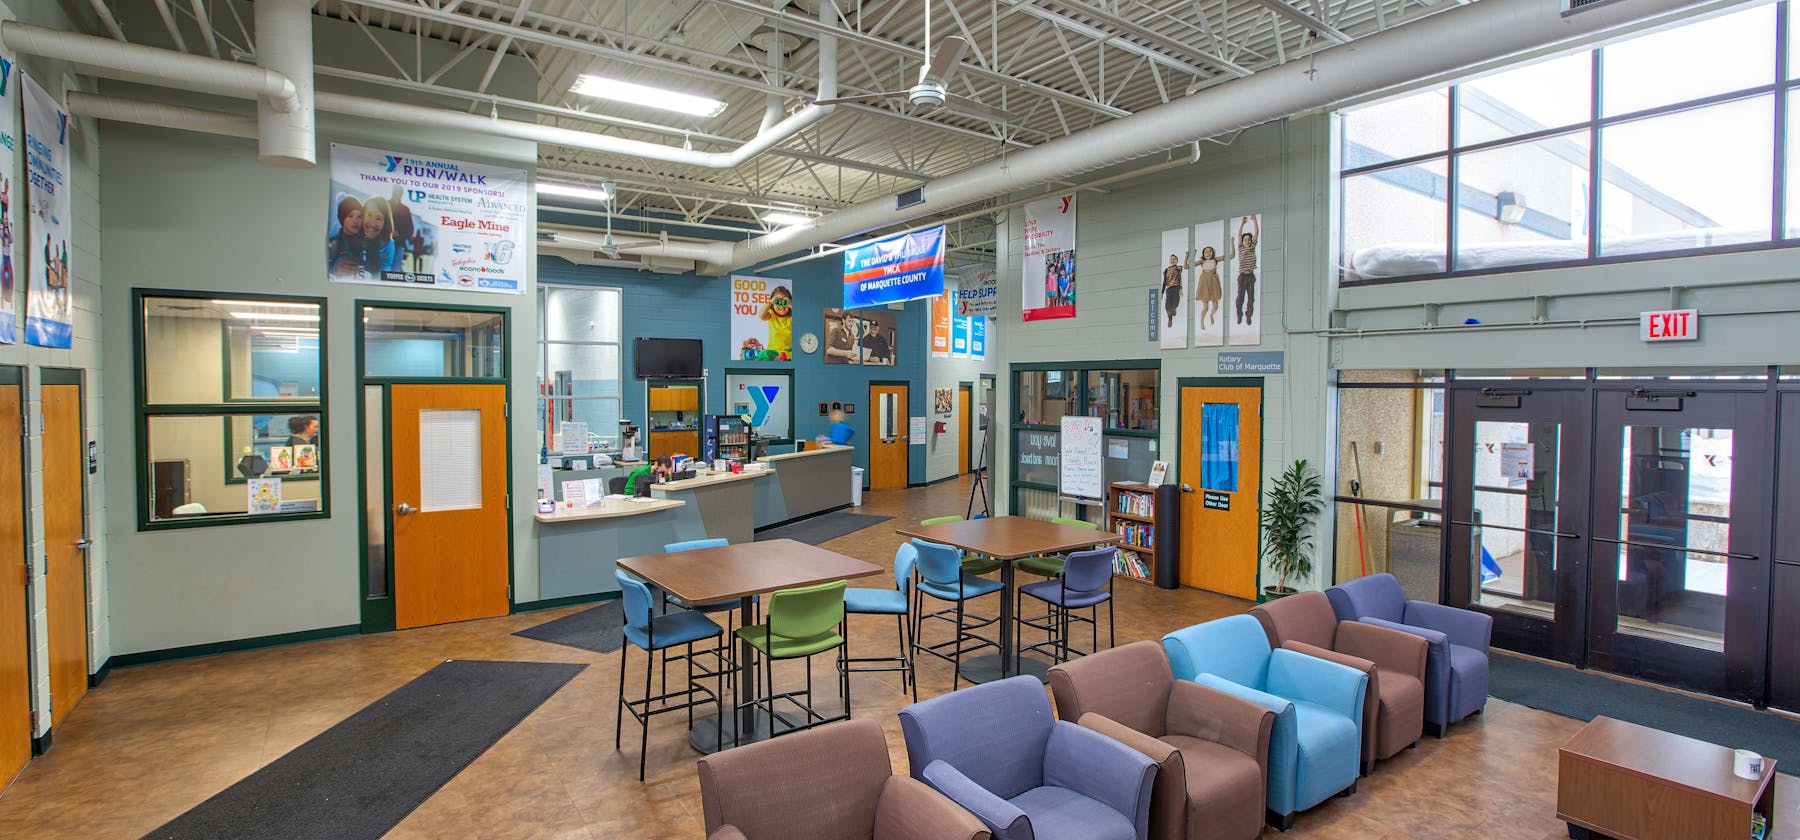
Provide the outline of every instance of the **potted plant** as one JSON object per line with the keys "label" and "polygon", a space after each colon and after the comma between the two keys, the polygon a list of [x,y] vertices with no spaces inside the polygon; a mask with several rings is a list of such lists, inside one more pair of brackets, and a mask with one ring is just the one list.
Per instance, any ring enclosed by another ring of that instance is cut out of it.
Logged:
{"label": "potted plant", "polygon": [[1289,577],[1306,578],[1312,574],[1312,530],[1324,507],[1319,474],[1310,470],[1306,460],[1298,459],[1279,476],[1266,498],[1261,511],[1262,544],[1261,553],[1278,579],[1277,585],[1262,588],[1267,598],[1281,597],[1296,592],[1288,584]]}

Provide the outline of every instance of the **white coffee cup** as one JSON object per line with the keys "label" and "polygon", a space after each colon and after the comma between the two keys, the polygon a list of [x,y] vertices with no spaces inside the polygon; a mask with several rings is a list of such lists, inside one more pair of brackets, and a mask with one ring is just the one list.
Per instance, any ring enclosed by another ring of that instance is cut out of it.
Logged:
{"label": "white coffee cup", "polygon": [[1739,777],[1750,780],[1757,780],[1762,777],[1765,765],[1763,756],[1752,751],[1743,749],[1735,749],[1734,754],[1734,774]]}

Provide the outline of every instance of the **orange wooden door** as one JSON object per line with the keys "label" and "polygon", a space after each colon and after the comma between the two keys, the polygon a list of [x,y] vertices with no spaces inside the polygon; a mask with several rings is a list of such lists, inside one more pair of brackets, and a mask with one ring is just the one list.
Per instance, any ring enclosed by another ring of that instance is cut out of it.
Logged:
{"label": "orange wooden door", "polygon": [[[1180,399],[1182,425],[1179,479],[1184,488],[1193,488],[1193,492],[1184,494],[1181,506],[1181,579],[1185,584],[1249,600],[1257,598],[1261,436],[1260,387],[1182,387]],[[1235,404],[1238,408],[1238,470],[1235,489],[1205,487],[1202,480],[1203,416],[1205,404]]]}
{"label": "orange wooden door", "polygon": [[29,761],[31,746],[31,697],[29,620],[27,578],[23,537],[23,470],[21,446],[21,386],[16,381],[0,385],[0,789]]}
{"label": "orange wooden door", "polygon": [[398,629],[503,615],[509,610],[508,480],[504,386],[480,384],[391,385],[390,464],[392,485],[395,618]]}
{"label": "orange wooden door", "polygon": [[873,414],[871,424],[868,485],[871,490],[904,489],[908,482],[909,431],[908,385],[871,385],[869,406]]}
{"label": "orange wooden door", "polygon": [[81,386],[73,384],[45,384],[41,386],[43,424],[42,447],[42,477],[44,500],[45,583],[52,727],[63,721],[88,690],[88,602],[85,543],[84,472],[81,418]]}
{"label": "orange wooden door", "polygon": [[958,474],[967,474],[970,469],[970,456],[972,415],[971,410],[971,392],[969,387],[962,386],[958,388],[956,400],[956,414],[952,421],[957,431]]}

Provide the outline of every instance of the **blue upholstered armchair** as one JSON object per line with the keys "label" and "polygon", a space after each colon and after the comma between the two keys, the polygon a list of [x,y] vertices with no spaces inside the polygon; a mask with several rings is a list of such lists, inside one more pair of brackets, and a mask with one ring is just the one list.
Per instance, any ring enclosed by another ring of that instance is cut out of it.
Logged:
{"label": "blue upholstered armchair", "polygon": [[1269,748],[1266,799],[1268,823],[1283,831],[1291,827],[1295,813],[1310,808],[1337,793],[1353,793],[1359,773],[1367,675],[1357,669],[1283,649],[1272,649],[1259,620],[1247,614],[1227,617],[1175,631],[1162,638],[1174,676],[1246,699],[1276,712]]}
{"label": "blue upholstered armchair", "polygon": [[1355,620],[1412,633],[1428,639],[1425,718],[1427,729],[1442,738],[1448,725],[1483,710],[1488,693],[1489,673],[1488,652],[1492,628],[1492,617],[1484,613],[1415,600],[1407,600],[1397,579],[1390,574],[1378,573],[1337,585],[1325,591],[1340,622]]}
{"label": "blue upholstered armchair", "polygon": [[1042,683],[1034,677],[1020,676],[966,688],[905,707],[899,712],[912,774],[978,816],[1002,840],[1146,840],[1156,764],[1150,758],[1112,739],[1071,723],[1055,720]]}

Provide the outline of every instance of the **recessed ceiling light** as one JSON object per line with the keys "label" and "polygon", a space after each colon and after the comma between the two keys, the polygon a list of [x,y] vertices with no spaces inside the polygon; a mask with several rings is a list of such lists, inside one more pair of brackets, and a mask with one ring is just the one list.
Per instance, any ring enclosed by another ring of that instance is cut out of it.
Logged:
{"label": "recessed ceiling light", "polygon": [[537,186],[538,193],[601,202],[607,202],[611,197],[606,190],[553,182],[544,182],[540,181]]}
{"label": "recessed ceiling light", "polygon": [[775,211],[764,214],[762,218],[765,223],[780,226],[788,226],[804,224],[812,221],[812,217],[789,212]]}
{"label": "recessed ceiling light", "polygon": [[242,300],[212,299],[211,303],[224,306],[236,306],[282,308],[291,308],[316,310],[318,305],[313,303],[296,303],[260,300]]}
{"label": "recessed ceiling light", "polygon": [[577,94],[678,112],[701,117],[715,117],[727,107],[724,101],[588,74],[579,77],[569,90]]}
{"label": "recessed ceiling light", "polygon": [[320,316],[313,314],[269,313],[260,313],[231,311],[229,314],[239,319],[259,321],[306,321],[315,322],[320,320]]}

